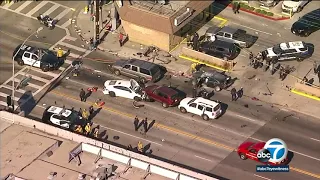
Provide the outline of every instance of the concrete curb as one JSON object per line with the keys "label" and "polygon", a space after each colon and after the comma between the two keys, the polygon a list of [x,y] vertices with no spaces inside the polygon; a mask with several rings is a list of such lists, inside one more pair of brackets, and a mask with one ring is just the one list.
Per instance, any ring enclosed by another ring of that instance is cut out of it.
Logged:
{"label": "concrete curb", "polygon": [[201,64],[205,64],[206,66],[214,68],[220,70],[227,72],[231,71],[227,69],[226,69],[216,66],[206,63],[200,61],[189,57],[183,55],[179,55],[180,58],[194,62]]}
{"label": "concrete curb", "polygon": [[315,100],[320,101],[320,98],[313,95],[308,94],[304,92],[294,89],[292,89],[291,92],[295,94],[309,98]]}
{"label": "concrete curb", "polygon": [[[248,10],[243,8],[240,8],[240,10],[251,14],[265,18],[271,20],[275,21],[286,20],[290,19],[290,17],[272,18],[274,17],[267,16],[259,13],[257,13],[253,11]],[[232,4],[229,4],[228,7],[232,8]]]}

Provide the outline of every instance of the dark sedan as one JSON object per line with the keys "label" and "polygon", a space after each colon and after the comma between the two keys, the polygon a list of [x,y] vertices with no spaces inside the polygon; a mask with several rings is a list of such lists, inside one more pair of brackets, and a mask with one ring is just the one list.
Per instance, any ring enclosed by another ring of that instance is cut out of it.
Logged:
{"label": "dark sedan", "polygon": [[320,29],[320,9],[317,9],[313,11],[309,13],[308,13],[302,17],[292,25],[291,30],[292,33],[298,36],[308,37],[310,34]]}

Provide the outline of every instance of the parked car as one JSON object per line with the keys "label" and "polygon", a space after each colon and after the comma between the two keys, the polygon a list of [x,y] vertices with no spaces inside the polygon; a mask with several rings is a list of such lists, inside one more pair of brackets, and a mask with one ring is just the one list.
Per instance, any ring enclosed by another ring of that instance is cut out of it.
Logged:
{"label": "parked car", "polygon": [[[258,143],[250,142],[244,142],[238,147],[237,152],[239,156],[242,160],[250,159],[254,160],[258,162],[260,162],[258,158],[257,159],[257,154],[259,151],[259,150],[263,149],[266,143],[264,142],[256,142]],[[282,161],[283,162],[277,163],[269,162],[265,164],[276,165],[283,165],[287,163],[288,161],[288,159],[287,158]]]}
{"label": "parked car", "polygon": [[320,28],[320,8],[306,14],[303,16],[297,21],[292,25],[291,30],[292,33],[298,36],[304,36],[304,37],[308,36],[312,33],[318,31]]}
{"label": "parked car", "polygon": [[149,81],[154,81],[152,82],[159,80],[161,77],[161,70],[160,66],[154,63],[136,59],[131,59],[129,60],[120,60],[115,62],[112,67],[116,75],[120,75],[122,74],[126,76],[134,78],[139,80],[143,83],[145,83]]}
{"label": "parked car", "polygon": [[263,57],[272,61],[277,61],[296,60],[300,62],[301,61],[311,56],[312,54],[312,52],[310,48],[309,49],[305,42],[301,41],[296,41],[294,42],[287,42],[281,43],[264,51],[262,51],[262,57]]}
{"label": "parked car", "polygon": [[282,6],[282,10],[284,13],[293,14],[291,13],[301,12],[304,7],[310,0],[285,0],[284,2],[283,0]]}
{"label": "parked car", "polygon": [[174,106],[178,105],[181,100],[186,97],[186,94],[183,92],[175,88],[168,86],[164,86],[152,85],[143,89],[143,91],[146,95],[146,100],[149,101],[157,101],[161,103],[164,108],[166,108],[170,106]]}
{"label": "parked car", "polygon": [[140,85],[133,79],[129,80],[107,80],[104,84],[103,94],[109,94],[110,97],[115,97],[117,96],[135,100],[138,101],[142,99],[142,94]]}
{"label": "parked car", "polygon": [[220,102],[216,101],[209,100],[201,97],[193,98],[187,97],[181,101],[178,107],[181,112],[183,113],[187,113],[187,112],[201,116],[204,120],[215,119],[220,116],[222,112]]}
{"label": "parked car", "polygon": [[[222,28],[214,26],[212,27],[211,27],[207,30],[205,35],[208,40],[212,39],[216,39],[229,42],[232,43],[234,43],[240,46],[240,47],[244,47],[247,48],[252,46],[258,38],[258,37],[247,34],[247,33],[245,30],[232,28],[227,26],[222,27]],[[215,36],[215,38],[212,38],[212,36]]]}
{"label": "parked car", "polygon": [[50,106],[43,112],[42,122],[56,126],[57,126],[63,129],[72,130],[75,126],[76,125],[83,125],[84,120],[83,122],[82,118],[77,111],[70,109],[64,109],[60,107],[54,106]]}
{"label": "parked car", "polygon": [[259,0],[261,6],[268,7],[273,7],[277,5],[277,3],[281,0]]}
{"label": "parked car", "polygon": [[60,66],[64,64],[64,60],[57,58],[56,54],[53,52],[49,50],[35,47],[31,46],[25,44],[25,45],[19,44],[21,45],[17,46],[13,53],[14,62],[15,60],[20,66],[27,65],[39,68],[43,71],[46,72],[50,70],[54,70],[59,69]]}
{"label": "parked car", "polygon": [[217,40],[213,41],[206,41],[200,44],[199,49],[199,51],[212,56],[226,60],[232,60],[236,58],[239,54],[240,52],[240,48],[239,48],[233,43],[228,42],[224,41]]}
{"label": "parked car", "polygon": [[201,67],[199,70],[193,73],[192,82],[194,86],[198,86],[202,89],[206,90],[206,92],[219,91],[226,88],[230,86],[232,82],[231,81],[231,77],[223,73],[217,71],[209,67]]}

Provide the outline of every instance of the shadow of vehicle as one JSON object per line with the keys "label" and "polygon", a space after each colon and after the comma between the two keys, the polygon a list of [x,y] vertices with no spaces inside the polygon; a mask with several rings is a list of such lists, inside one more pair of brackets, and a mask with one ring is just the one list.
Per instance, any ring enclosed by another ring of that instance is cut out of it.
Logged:
{"label": "shadow of vehicle", "polygon": [[26,91],[20,98],[18,101],[18,106],[21,112],[24,112],[25,117],[26,116],[30,114],[33,109],[36,105],[37,104],[35,99],[34,99],[33,95],[31,91]]}
{"label": "shadow of vehicle", "polygon": [[312,56],[315,50],[315,46],[311,43],[306,43],[306,45],[308,48],[308,54],[306,58],[308,58]]}
{"label": "shadow of vehicle", "polygon": [[215,16],[221,13],[224,9],[228,7],[228,5],[233,1],[229,0],[218,0],[214,1],[211,5],[211,12],[213,12],[212,15]]}
{"label": "shadow of vehicle", "polygon": [[226,112],[228,108],[228,104],[221,102],[220,103],[222,112],[221,113],[221,114],[217,119],[223,116]]}
{"label": "shadow of vehicle", "polygon": [[160,70],[160,74],[161,74],[159,79],[154,82],[154,83],[158,82],[164,78],[166,73],[168,72],[166,68],[166,67],[159,65]]}
{"label": "shadow of vehicle", "polygon": [[287,158],[287,162],[286,160],[285,165],[288,165],[292,160],[294,156],[294,153],[292,151],[288,151]]}

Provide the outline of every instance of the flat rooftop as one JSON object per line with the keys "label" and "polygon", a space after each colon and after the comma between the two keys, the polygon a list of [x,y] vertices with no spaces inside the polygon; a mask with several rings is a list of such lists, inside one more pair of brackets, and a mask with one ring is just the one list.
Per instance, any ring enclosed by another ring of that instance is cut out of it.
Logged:
{"label": "flat rooftop", "polygon": [[156,13],[161,15],[170,17],[180,10],[181,9],[185,7],[190,1],[182,1],[184,0],[178,1],[173,1],[175,0],[168,1],[168,3],[163,5],[163,4],[159,3],[162,1],[160,0],[158,0],[158,3],[155,2],[155,0],[147,0],[143,1],[139,0],[131,0],[131,4],[135,7],[146,10],[150,12]]}
{"label": "flat rooftop", "polygon": [[[105,165],[112,164],[114,165],[114,176],[110,179],[129,180],[139,180],[146,174],[143,170],[136,168],[131,168],[125,173],[123,173],[127,165],[112,160],[103,158],[95,164],[96,155],[90,153],[84,152],[80,155],[81,163],[80,167],[76,161],[69,162],[68,164],[69,152],[80,144],[59,137],[53,136],[32,128],[28,128],[23,126],[11,124],[4,121],[0,120],[1,164],[1,169],[0,173],[3,178],[12,172],[17,178],[26,179],[41,180],[48,179],[51,173],[55,174],[54,180],[74,180],[78,179],[80,173],[85,174],[85,179],[88,180],[92,177],[94,171],[97,165],[101,164]],[[151,174],[145,179],[152,180],[166,180],[167,178],[157,175]]]}

